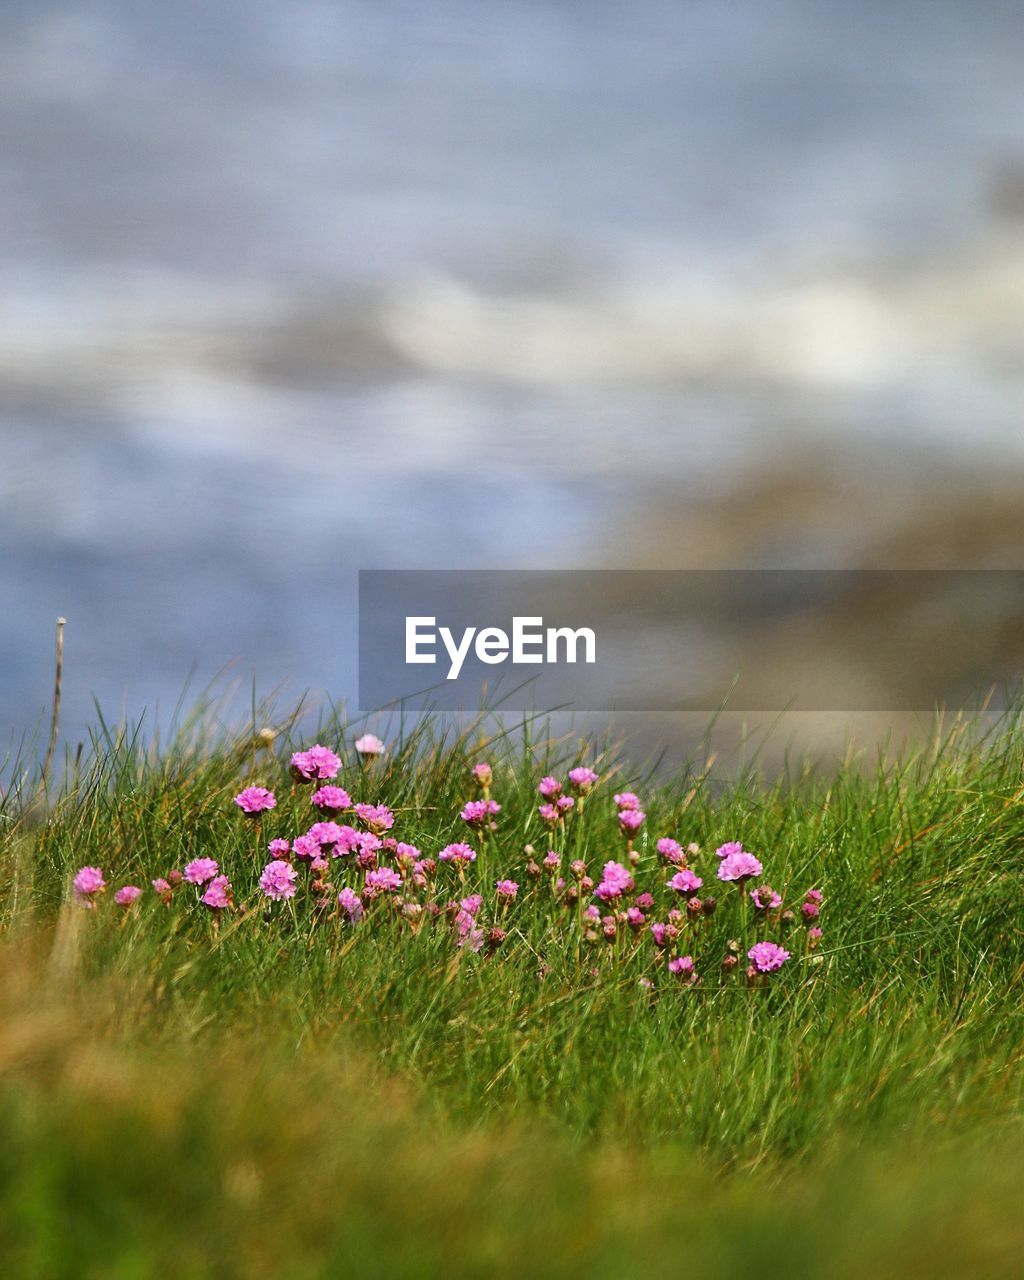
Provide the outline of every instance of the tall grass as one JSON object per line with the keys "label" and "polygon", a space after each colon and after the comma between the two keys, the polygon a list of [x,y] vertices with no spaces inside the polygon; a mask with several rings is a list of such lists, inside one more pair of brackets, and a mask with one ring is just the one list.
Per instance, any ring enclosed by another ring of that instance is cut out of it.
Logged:
{"label": "tall grass", "polygon": [[[800,764],[777,776],[717,777],[703,759],[669,777],[629,766],[612,743],[552,737],[538,718],[501,730],[491,716],[442,732],[429,717],[382,726],[391,750],[373,765],[350,764],[342,780],[351,793],[395,808],[401,837],[431,851],[462,835],[457,811],[470,795],[469,765],[486,756],[503,814],[480,874],[524,876],[526,842],[545,848],[536,816],[536,780],[586,758],[614,788],[641,791],[648,817],[644,859],[661,833],[710,847],[733,838],[762,855],[773,884],[818,885],[826,896],[825,938],[816,957],[762,991],[714,984],[646,992],[637,969],[568,929],[554,935],[513,914],[500,956],[461,954],[442,931],[404,941],[255,913],[215,925],[205,912],[166,910],[153,895],[128,911],[76,907],[68,889],[76,867],[97,863],[113,882],[147,882],[199,854],[215,857],[250,902],[261,864],[231,797],[248,780],[276,787],[281,802],[264,834],[297,834],[310,824],[308,792],[291,793],[286,777],[294,718],[257,706],[243,730],[227,730],[206,706],[158,744],[138,730],[100,725],[90,747],[40,806],[32,777],[12,763],[0,816],[4,980],[0,1037],[0,1244],[16,1276],[627,1275],[708,1274],[1017,1276],[1024,1268],[1021,1030],[1024,959],[1024,727],[1017,707],[995,725],[958,721],[903,758],[855,759],[824,776]],[[622,849],[611,802],[595,795],[570,851],[595,866]],[[314,735],[331,744],[351,743],[353,729],[333,716]]]}

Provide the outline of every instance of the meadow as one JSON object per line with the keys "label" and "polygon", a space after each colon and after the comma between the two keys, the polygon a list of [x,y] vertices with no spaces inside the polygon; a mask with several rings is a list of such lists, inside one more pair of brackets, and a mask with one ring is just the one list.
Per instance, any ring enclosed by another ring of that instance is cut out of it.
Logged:
{"label": "meadow", "polygon": [[3,974],[0,996],[0,1266],[13,1277],[627,1276],[1014,1277],[1024,1274],[1022,1036],[1024,948],[1024,715],[1019,703],[996,722],[957,718],[916,749],[854,756],[828,770],[797,761],[770,775],[755,760],[726,772],[706,755],[673,772],[632,764],[616,743],[553,733],[539,716],[498,729],[491,715],[443,732],[429,717],[377,721],[378,739],[334,713],[315,724],[259,706],[241,728],[225,729],[216,706],[200,706],[165,735],[103,724],[44,789],[24,756],[6,761],[0,815]]}

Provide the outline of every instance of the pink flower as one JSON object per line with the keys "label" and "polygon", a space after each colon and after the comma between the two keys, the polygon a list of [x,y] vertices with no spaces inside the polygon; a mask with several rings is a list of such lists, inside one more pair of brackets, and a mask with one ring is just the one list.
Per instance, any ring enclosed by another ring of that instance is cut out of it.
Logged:
{"label": "pink flower", "polygon": [[273,860],[266,865],[260,877],[260,886],[265,896],[272,900],[290,899],[296,895],[297,870],[288,862],[281,860]]}
{"label": "pink flower", "polygon": [[807,929],[808,948],[813,949],[818,945],[822,937],[822,931],[820,927],[815,926]]}
{"label": "pink flower", "polygon": [[324,821],[313,824],[306,834],[307,839],[318,846],[318,850],[323,852],[334,847],[344,840],[348,829],[333,821]]}
{"label": "pink flower", "polygon": [[402,877],[391,868],[386,867],[366,872],[365,885],[366,896],[374,896],[380,892],[392,892],[398,890],[402,884]]}
{"label": "pink flower", "polygon": [[421,859],[421,851],[414,845],[402,842],[398,842],[394,850],[396,859],[400,862],[408,862],[414,865]]}
{"label": "pink flower", "polygon": [[311,798],[311,804],[329,814],[337,814],[351,807],[352,802],[350,796],[343,788],[332,785],[327,785],[316,791]]}
{"label": "pink flower", "polygon": [[556,778],[550,775],[542,778],[538,790],[542,797],[547,800],[552,800],[562,793],[562,783]]}
{"label": "pink flower", "polygon": [[228,908],[231,904],[231,896],[232,888],[227,875],[218,875],[210,881],[201,899],[204,905],[214,910],[222,910]]}
{"label": "pink flower", "polygon": [[126,885],[119,888],[114,895],[114,900],[117,905],[122,907],[126,907],[130,906],[138,900],[142,895],[143,890],[139,887],[134,885]]}
{"label": "pink flower", "polygon": [[724,856],[719,864],[717,875],[720,880],[726,882],[743,882],[750,878],[761,875],[763,871],[762,863],[751,853],[744,851],[734,851]]}
{"label": "pink flower", "polygon": [[570,784],[579,794],[585,794],[599,781],[599,774],[590,768],[581,766],[570,770],[567,776]]}
{"label": "pink flower", "polygon": [[665,947],[678,936],[678,929],[673,925],[662,922],[653,922],[650,927],[650,931],[652,939],[659,948]]}
{"label": "pink flower", "polygon": [[287,839],[277,838],[270,841],[268,845],[268,851],[274,859],[287,859],[291,856],[291,844]]}
{"label": "pink flower", "polygon": [[656,847],[658,854],[670,862],[676,864],[681,863],[685,857],[683,850],[679,842],[671,838],[666,837],[658,840]]}
{"label": "pink flower", "polygon": [[382,753],[385,748],[385,743],[378,737],[371,733],[367,733],[356,739],[354,746],[357,752],[363,757],[374,757]]}
{"label": "pink flower", "polygon": [[732,841],[721,845],[715,852],[716,856],[721,859],[735,853],[740,853],[744,851],[742,843],[737,841]]}
{"label": "pink flower", "polygon": [[551,850],[546,853],[542,865],[550,870],[557,869],[560,865],[560,856],[557,851]]}
{"label": "pink flower", "polygon": [[483,905],[483,897],[479,894],[473,894],[462,899],[459,904],[460,909],[475,918]]}
{"label": "pink flower", "polygon": [[348,915],[350,923],[357,923],[363,918],[364,910],[362,900],[351,888],[345,887],[338,894],[339,907]]}
{"label": "pink flower", "polygon": [[632,836],[642,827],[647,815],[640,809],[625,809],[619,811],[618,818],[620,829],[626,836]]}
{"label": "pink flower", "polygon": [[394,823],[394,817],[392,812],[385,804],[375,805],[363,803],[354,806],[354,811],[361,822],[374,833],[379,835],[393,827]]}
{"label": "pink flower", "polygon": [[632,906],[627,909],[626,915],[628,924],[633,928],[638,928],[642,927],[646,919],[642,911],[637,906]]}
{"label": "pink flower", "polygon": [[463,820],[472,827],[478,828],[490,825],[490,819],[501,811],[501,806],[494,801],[481,799],[468,802],[462,810],[460,815]]}
{"label": "pink flower", "polygon": [[634,888],[635,882],[629,871],[619,863],[614,861],[609,861],[604,865],[601,882],[595,891],[595,895],[605,901],[616,899],[626,892],[630,892]]}
{"label": "pink flower", "polygon": [[765,973],[778,970],[790,958],[790,954],[780,946],[770,941],[761,941],[754,944],[749,950],[747,954],[757,972]]}
{"label": "pink flower", "polygon": [[483,788],[489,788],[493,780],[493,775],[491,767],[487,762],[481,762],[472,767],[471,774],[479,786]]}
{"label": "pink flower", "polygon": [[636,897],[635,904],[639,909],[646,910],[652,908],[655,903],[653,895],[648,892],[643,892]]}
{"label": "pink flower", "polygon": [[560,796],[555,802],[555,806],[556,810],[563,815],[574,808],[575,802],[574,798],[569,796]]}
{"label": "pink flower", "polygon": [[172,894],[172,887],[168,880],[164,878],[157,878],[150,881],[154,891],[162,900],[169,901]]}
{"label": "pink flower", "polygon": [[639,809],[641,806],[640,798],[634,793],[630,792],[624,792],[614,794],[614,801],[619,810],[628,809]]}
{"label": "pink flower", "polygon": [[810,901],[806,901],[802,904],[801,911],[805,920],[812,920],[817,918],[820,914],[820,909],[817,903]]}
{"label": "pink flower", "polygon": [[83,866],[76,874],[73,880],[73,889],[80,898],[90,898],[103,892],[107,886],[101,868],[93,866]]}
{"label": "pink flower", "polygon": [[756,908],[761,911],[774,910],[782,905],[782,897],[768,885],[762,885],[750,891],[749,895]]}
{"label": "pink flower", "polygon": [[509,899],[514,899],[518,892],[518,883],[508,879],[497,881],[496,891],[499,896]]}
{"label": "pink flower", "polygon": [[465,843],[451,843],[440,852],[439,859],[444,862],[469,863],[476,860],[476,853],[471,846]]}
{"label": "pink flower", "polygon": [[318,744],[308,750],[293,754],[291,758],[291,768],[293,776],[299,781],[311,782],[318,780],[329,780],[336,777],[342,766],[341,758],[333,751]]}
{"label": "pink flower", "polygon": [[311,862],[321,855],[321,847],[319,842],[315,837],[305,834],[296,838],[292,845],[292,851],[299,860],[305,862]]}
{"label": "pink flower", "polygon": [[218,864],[214,859],[203,857],[191,860],[185,867],[184,872],[184,879],[194,885],[203,885],[218,875],[219,869]]}
{"label": "pink flower", "polygon": [[252,816],[275,808],[277,803],[276,798],[273,793],[265,788],[252,786],[245,789],[235,796],[234,803],[246,814]]}
{"label": "pink flower", "polygon": [[807,901],[814,903],[820,906],[823,903],[824,899],[822,892],[816,889],[810,889],[805,896]]}
{"label": "pink flower", "polygon": [[684,978],[692,978],[695,973],[695,965],[692,957],[688,955],[682,957],[678,957],[669,961],[668,966],[669,971]]}
{"label": "pink flower", "polygon": [[689,869],[682,869],[673,876],[668,882],[668,887],[679,893],[691,896],[699,890],[703,883],[702,879]]}
{"label": "pink flower", "polygon": [[546,825],[553,827],[557,825],[560,820],[560,814],[557,808],[553,804],[547,803],[539,806],[538,811],[539,815]]}

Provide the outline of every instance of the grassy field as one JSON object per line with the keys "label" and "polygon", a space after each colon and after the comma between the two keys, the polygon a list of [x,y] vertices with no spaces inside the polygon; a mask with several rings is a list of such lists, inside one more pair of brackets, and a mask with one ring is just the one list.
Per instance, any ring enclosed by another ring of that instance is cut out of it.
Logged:
{"label": "grassy field", "polygon": [[[1018,708],[993,729],[958,723],[903,760],[853,760],[825,776],[800,766],[771,779],[750,768],[724,781],[703,760],[669,778],[623,766],[610,745],[550,738],[539,720],[490,739],[483,721],[438,742],[428,723],[386,725],[387,751],[375,759],[355,754],[352,727],[333,721],[303,740],[216,731],[202,712],[161,744],[106,728],[45,799],[11,760],[0,818],[3,978],[0,988],[0,1267],[20,1277],[618,1276],[1017,1277],[1024,1273],[1022,1041],[1024,954],[1024,726]],[[441,862],[418,887],[407,863],[401,892],[378,894],[355,925],[337,908],[336,890],[364,883],[351,853],[320,871],[297,868],[297,896],[272,903],[258,888],[270,838],[295,839],[320,816],[288,772],[289,754],[315,740],[337,748],[346,761],[337,782],[356,800],[388,804],[395,814],[389,835],[435,857],[448,843],[470,841],[479,857],[464,867]],[[717,882],[715,849],[731,840],[756,853],[783,906],[759,917],[736,884]],[[539,816],[538,780],[583,763],[601,775],[568,822],[549,831]],[[184,883],[165,902],[149,883],[204,856],[232,879],[233,907],[212,910]],[[697,916],[664,885],[675,869],[656,853],[660,836],[700,847],[685,857],[719,902],[714,915]],[[620,900],[572,899],[574,859],[598,882],[605,862],[616,859],[637,882]],[[469,832],[459,810],[480,793],[469,770],[481,759],[492,765],[497,831]],[[746,950],[757,936],[780,940],[791,954],[780,970],[748,982]],[[278,803],[256,826],[231,801],[249,783],[274,789]],[[628,850],[612,795],[636,791],[647,817]],[[605,921],[648,889],[656,901],[639,924],[590,922],[582,908],[595,901]],[[677,946],[659,950],[649,926],[674,906],[685,913]],[[820,943],[810,948],[800,906],[810,888],[823,894]],[[76,902],[71,879],[84,865],[102,868],[108,889]],[[445,904],[477,890],[485,901],[465,928]],[[697,962],[697,986],[666,967],[685,945]],[[136,904],[117,906],[113,890],[129,882],[145,890]],[[561,854],[559,871],[529,871],[550,848]],[[519,884],[514,900],[494,896],[499,877]],[[740,942],[738,965],[723,971],[731,940]]]}

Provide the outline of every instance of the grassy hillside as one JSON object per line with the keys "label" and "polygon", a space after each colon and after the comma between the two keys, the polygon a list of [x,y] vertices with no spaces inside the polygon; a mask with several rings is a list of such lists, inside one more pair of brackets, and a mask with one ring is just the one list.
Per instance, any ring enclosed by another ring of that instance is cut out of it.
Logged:
{"label": "grassy hillside", "polygon": [[[46,799],[12,761],[0,824],[4,981],[0,995],[0,1245],[5,1273],[24,1277],[581,1275],[1018,1276],[1024,1266],[1021,1033],[1024,962],[1024,731],[1017,711],[992,730],[959,723],[913,757],[763,778],[752,769],[727,782],[701,762],[669,779],[627,769],[608,745],[548,737],[541,721],[489,738],[485,721],[437,741],[428,722],[387,726],[383,753],[361,757],[348,725],[324,722],[315,737],[344,759],[338,776],[295,782],[288,759],[314,742],[258,732],[273,717],[260,710],[242,733],[215,732],[201,714],[161,746],[106,728]],[[575,803],[546,825],[538,783],[549,775]],[[249,785],[272,789],[277,804],[254,819],[233,801]],[[784,949],[780,968],[748,973],[750,949],[767,940]],[[332,814],[311,803],[320,786],[344,788],[352,805]],[[763,865],[749,880],[719,878],[727,863],[742,873],[733,842]],[[501,808],[481,825],[467,802],[490,799]],[[450,845],[471,847],[472,862],[439,858]],[[572,788],[567,773],[583,765],[599,776]],[[143,892],[121,906],[114,895],[127,884]]]}

